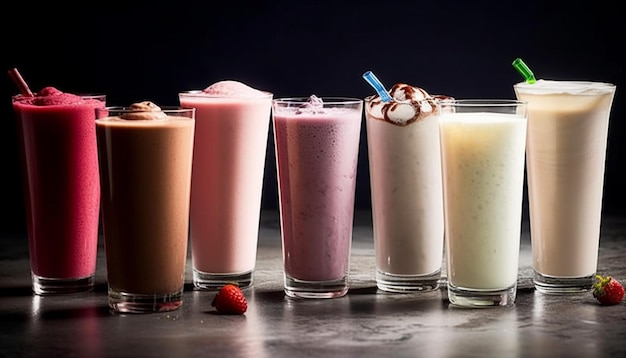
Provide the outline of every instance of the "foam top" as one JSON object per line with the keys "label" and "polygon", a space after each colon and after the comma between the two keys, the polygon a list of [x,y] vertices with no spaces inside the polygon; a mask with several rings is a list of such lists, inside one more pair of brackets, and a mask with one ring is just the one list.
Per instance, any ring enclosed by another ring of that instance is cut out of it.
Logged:
{"label": "foam top", "polygon": [[514,85],[514,88],[519,91],[526,93],[545,94],[572,94],[576,95],[583,94],[595,95],[615,91],[615,85],[609,83],[586,81],[569,81],[547,80],[539,79],[533,85],[526,82],[521,82]]}
{"label": "foam top", "polygon": [[267,95],[265,92],[255,89],[241,82],[230,80],[226,80],[224,81],[220,81],[213,84],[203,90],[202,93],[208,96],[221,97],[253,97],[257,98],[266,97]]}

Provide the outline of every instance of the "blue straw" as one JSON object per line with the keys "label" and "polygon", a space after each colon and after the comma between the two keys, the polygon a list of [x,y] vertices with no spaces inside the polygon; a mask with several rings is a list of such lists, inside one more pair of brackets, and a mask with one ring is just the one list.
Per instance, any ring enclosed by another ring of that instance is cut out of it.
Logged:
{"label": "blue straw", "polygon": [[368,71],[363,74],[363,78],[374,88],[380,97],[383,102],[388,102],[392,100],[388,93],[382,84],[377,78],[371,71]]}

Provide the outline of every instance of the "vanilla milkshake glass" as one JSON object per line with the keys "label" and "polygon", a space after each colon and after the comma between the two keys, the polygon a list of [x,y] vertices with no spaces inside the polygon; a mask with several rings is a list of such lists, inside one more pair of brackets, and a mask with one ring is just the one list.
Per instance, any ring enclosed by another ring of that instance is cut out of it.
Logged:
{"label": "vanilla milkshake glass", "polygon": [[477,100],[450,100],[440,102],[440,129],[444,195],[448,289],[448,297],[451,305],[467,307],[513,306],[516,296],[520,243],[527,117],[525,102],[512,100]]}
{"label": "vanilla milkshake glass", "polygon": [[302,298],[332,298],[344,296],[349,288],[349,264],[353,226],[353,220],[358,154],[363,105],[363,100],[352,98],[319,98],[312,96],[308,98],[282,98],[273,100],[273,117],[279,190],[281,232],[283,251],[284,275],[284,290],[287,297]]}
{"label": "vanilla milkshake glass", "polygon": [[434,99],[422,90],[400,83],[390,90],[392,101],[382,102],[379,96],[365,97],[365,110],[372,198],[373,229],[376,263],[376,281],[379,289],[390,292],[426,291],[438,288],[443,258],[444,232],[444,218],[438,112]]}
{"label": "vanilla milkshake glass", "polygon": [[272,93],[256,90],[238,81],[220,81],[204,89],[179,93],[180,106],[196,108],[196,122],[191,191],[190,234],[194,286],[199,289],[215,290],[227,283],[236,283],[242,288],[252,285],[257,252],[262,192],[271,109]]}
{"label": "vanilla milkshake glass", "polygon": [[528,120],[527,163],[531,235],[535,287],[540,292],[549,294],[578,293],[591,290],[597,268],[606,152],[609,117],[616,86],[610,83],[566,81],[538,80],[535,84],[519,83],[513,85],[517,98],[528,102]]}

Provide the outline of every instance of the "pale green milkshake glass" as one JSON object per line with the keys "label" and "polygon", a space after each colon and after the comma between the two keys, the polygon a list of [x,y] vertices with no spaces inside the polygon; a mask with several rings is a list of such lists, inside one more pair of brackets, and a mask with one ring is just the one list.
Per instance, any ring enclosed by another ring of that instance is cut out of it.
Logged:
{"label": "pale green milkshake glass", "polygon": [[444,195],[448,298],[452,305],[464,307],[493,307],[513,305],[516,297],[521,230],[525,149],[527,119],[525,102],[513,100],[472,99],[440,101],[440,131]]}

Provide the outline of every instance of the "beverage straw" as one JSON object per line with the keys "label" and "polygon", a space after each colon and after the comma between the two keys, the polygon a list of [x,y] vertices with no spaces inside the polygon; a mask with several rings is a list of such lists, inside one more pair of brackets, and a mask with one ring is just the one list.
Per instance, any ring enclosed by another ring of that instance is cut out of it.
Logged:
{"label": "beverage straw", "polygon": [[392,100],[392,99],[382,84],[377,78],[371,71],[368,71],[363,74],[363,78],[374,88],[380,97],[383,102],[388,102]]}
{"label": "beverage straw", "polygon": [[516,58],[513,62],[512,64],[515,69],[523,76],[526,82],[530,84],[535,84],[536,80],[533,73],[529,68],[523,61],[521,58]]}
{"label": "beverage straw", "polygon": [[17,86],[21,94],[26,97],[32,97],[34,96],[29,87],[22,77],[17,68],[12,68],[12,69],[8,71],[8,73],[10,77],[14,82]]}

